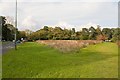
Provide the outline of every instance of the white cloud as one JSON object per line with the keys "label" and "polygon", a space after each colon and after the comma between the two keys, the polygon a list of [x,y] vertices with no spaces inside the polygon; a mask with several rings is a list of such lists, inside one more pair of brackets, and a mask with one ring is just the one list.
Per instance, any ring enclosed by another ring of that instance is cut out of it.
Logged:
{"label": "white cloud", "polygon": [[[102,3],[103,0],[97,0],[102,2],[96,2],[93,0],[87,0],[87,2],[85,2],[86,0],[85,1],[81,0],[81,2],[80,2],[77,0],[63,0],[51,0],[51,2],[47,0],[43,1],[44,0],[39,0],[42,2],[35,2],[36,0],[33,2],[29,2],[32,1],[34,0],[31,0],[28,2],[23,2],[19,3],[18,1],[18,28],[21,30],[23,30],[27,28],[32,30],[36,30],[39,29],[45,25],[60,25],[63,27],[67,26],[65,27],[69,28],[74,27],[78,30],[84,25],[82,24],[85,24],[89,22],[97,23],[101,25],[102,26],[116,26],[117,24],[117,15],[118,11],[117,7],[117,3],[109,2],[108,3],[104,2]],[[13,2],[4,2],[0,3],[0,15],[11,16],[14,18],[15,14],[15,3]],[[24,1],[22,0],[17,0],[20,1]],[[7,0],[10,1],[12,0]],[[25,0],[27,1],[29,0]],[[108,0],[104,0],[106,1]],[[109,0],[111,1],[113,0]],[[82,26],[80,26],[81,24]]]}
{"label": "white cloud", "polygon": [[82,30],[82,28],[88,28],[88,29],[92,26],[95,28],[97,28],[97,25],[100,25],[95,23],[90,22],[85,25],[84,23],[84,25],[80,25],[79,30]]}
{"label": "white cloud", "polygon": [[63,30],[64,28],[67,29],[75,28],[75,26],[67,23],[68,22],[63,21],[59,21],[56,25],[53,25],[53,27],[61,27]]}
{"label": "white cloud", "polygon": [[6,16],[6,23],[12,24],[15,25],[15,21],[13,17],[9,16]]}
{"label": "white cloud", "polygon": [[65,22],[59,22],[59,23],[54,26],[58,26],[62,28],[62,29],[67,28],[65,29],[70,29],[75,28],[77,32],[78,31],[82,30],[82,28],[90,28],[92,25],[95,29],[96,28],[98,27],[96,26],[100,24],[97,24],[90,22],[86,24],[82,25],[75,25],[77,26],[69,24]]}
{"label": "white cloud", "polygon": [[[17,0],[19,2],[118,2],[120,0]],[[16,0],[0,0],[3,2],[15,2]]]}
{"label": "white cloud", "polygon": [[15,16],[15,4],[12,2],[8,3],[10,2],[1,2],[0,5],[0,15],[6,16],[4,15],[9,16],[13,16],[11,17]]}
{"label": "white cloud", "polygon": [[36,30],[37,24],[38,26],[37,20],[36,22],[32,16],[28,16],[25,18],[24,19],[22,22],[21,28],[20,26],[19,28],[24,30],[27,29],[34,30],[32,31]]}

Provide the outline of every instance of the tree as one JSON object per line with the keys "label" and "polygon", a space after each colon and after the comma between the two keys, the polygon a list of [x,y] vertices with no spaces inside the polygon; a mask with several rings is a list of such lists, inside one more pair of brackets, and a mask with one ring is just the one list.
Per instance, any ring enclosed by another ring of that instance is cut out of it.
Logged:
{"label": "tree", "polygon": [[3,27],[6,23],[6,18],[4,16],[0,16],[0,23]]}
{"label": "tree", "polygon": [[44,28],[43,29],[47,31],[48,31],[48,26],[44,26]]}
{"label": "tree", "polygon": [[2,29],[2,40],[10,41],[14,40],[15,29],[16,30],[18,34],[18,29],[16,29],[13,25],[13,24],[6,23],[6,17],[2,16],[0,16],[1,21],[0,25],[1,23],[2,27],[1,25]]}
{"label": "tree", "polygon": [[63,31],[63,39],[65,40],[69,40],[71,37],[71,30],[65,29]]}
{"label": "tree", "polygon": [[75,28],[72,28],[71,33],[71,39],[74,40],[75,40],[76,37]]}
{"label": "tree", "polygon": [[2,28],[2,36],[3,40],[10,41],[14,40],[15,27],[11,24],[5,24]]}
{"label": "tree", "polygon": [[53,40],[59,40],[63,38],[63,33],[62,35],[63,31],[60,27],[55,27],[53,31]]}
{"label": "tree", "polygon": [[98,35],[97,38],[97,40],[100,40],[105,41],[106,40],[106,36],[101,34],[102,35]]}
{"label": "tree", "polygon": [[95,28],[91,26],[89,29],[90,34],[89,35],[89,39],[94,40],[96,40],[97,33]]}
{"label": "tree", "polygon": [[2,25],[2,40],[4,40],[8,41],[10,36],[9,35],[10,31],[7,26],[8,25],[4,25],[3,27]]}
{"label": "tree", "polygon": [[112,33],[110,28],[103,28],[102,32],[104,36],[105,35],[106,36],[109,41],[112,37]]}
{"label": "tree", "polygon": [[86,28],[82,28],[82,33],[81,31],[82,34],[80,38],[83,40],[88,40],[89,36],[89,30]]}
{"label": "tree", "polygon": [[1,29],[0,34],[0,40],[3,40],[4,36],[2,36],[2,30],[4,29],[2,29],[6,22],[6,18],[2,16],[0,16],[0,31]]}
{"label": "tree", "polygon": [[82,28],[82,31],[77,31],[76,33],[75,28],[69,29],[63,29],[59,27],[51,28],[53,27],[45,26],[41,29],[35,32],[32,32],[32,34],[29,30],[28,32],[29,34],[30,32],[29,37],[28,39],[33,40],[81,40],[79,39],[84,40],[89,40],[87,39],[92,40],[104,40],[109,39],[109,41],[112,37],[113,40],[117,40],[120,33],[119,33],[118,29],[103,28],[105,29],[101,30],[101,29],[99,25],[98,26],[96,29],[92,26],[88,29],[89,28]]}
{"label": "tree", "polygon": [[80,35],[81,37],[82,32],[78,31],[77,33],[76,31],[76,39],[79,40],[80,40]]}
{"label": "tree", "polygon": [[48,35],[47,33],[47,37],[50,41],[50,39],[53,39],[53,32],[54,28],[50,27],[48,27],[48,32],[47,30]]}
{"label": "tree", "polygon": [[25,41],[27,39],[26,32],[24,31],[18,31],[17,35],[17,39],[20,40],[21,40],[22,37]]}
{"label": "tree", "polygon": [[114,28],[114,32],[112,36],[112,41],[115,42],[119,40],[120,40],[120,28],[116,28],[115,30]]}
{"label": "tree", "polygon": [[100,26],[98,25],[96,30],[97,34],[98,35],[102,35],[102,32]]}

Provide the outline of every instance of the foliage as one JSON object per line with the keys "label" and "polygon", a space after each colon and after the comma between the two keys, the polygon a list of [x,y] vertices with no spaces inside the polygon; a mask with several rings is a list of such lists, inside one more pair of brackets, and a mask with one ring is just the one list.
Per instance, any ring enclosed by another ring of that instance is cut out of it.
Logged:
{"label": "foliage", "polygon": [[99,25],[96,26],[99,26],[95,29],[92,25],[89,29],[87,28],[82,28],[82,30],[78,31],[75,30],[75,28],[69,29],[65,29],[65,28],[63,29],[57,26],[58,27],[52,28],[54,27],[45,26],[41,29],[37,31],[33,32],[29,30],[22,31],[18,31],[18,29],[17,29],[11,24],[6,23],[6,18],[2,16],[0,16],[2,24],[2,40],[10,41],[14,40],[15,29],[17,32],[17,40],[21,40],[22,37],[25,40],[31,41],[40,40],[105,40],[103,41],[108,40],[110,40],[114,42],[117,42],[115,41],[120,40],[120,28],[111,28],[113,29],[107,28],[103,28],[102,31]]}
{"label": "foliage", "polygon": [[109,41],[112,37],[112,33],[110,28],[104,28],[102,31],[102,32],[107,38]]}
{"label": "foliage", "polygon": [[116,30],[115,28],[112,36],[112,41],[115,42],[119,40],[120,40],[120,28],[116,28]]}
{"label": "foliage", "polygon": [[99,25],[95,30],[95,28],[91,26],[89,29],[85,28],[84,28],[80,31],[75,31],[75,28],[69,29],[63,29],[59,27],[52,28],[52,27],[45,26],[44,28],[37,31],[31,34],[30,39],[35,40],[104,40],[102,41],[108,40],[117,41],[118,37],[118,36],[120,33],[117,28],[109,29],[111,28],[103,28],[102,31]]}
{"label": "foliage", "polygon": [[90,32],[89,37],[90,40],[96,40],[97,32],[96,30],[92,25],[89,29]]}
{"label": "foliage", "polygon": [[97,38],[97,40],[101,40],[105,41],[107,39],[106,36],[101,34],[102,35],[98,35]]}
{"label": "foliage", "polygon": [[21,38],[26,39],[27,37],[26,32],[24,31],[18,31],[18,33],[17,37],[20,41]]}
{"label": "foliage", "polygon": [[[18,33],[18,29],[17,29],[13,26],[13,24],[6,23],[6,17],[3,16],[0,16],[0,17],[2,21],[1,21],[1,24],[2,24],[2,40],[5,40],[5,41],[11,41],[14,40],[14,36],[15,36],[15,30],[16,30],[16,33]],[[18,34],[17,34],[18,35]]]}

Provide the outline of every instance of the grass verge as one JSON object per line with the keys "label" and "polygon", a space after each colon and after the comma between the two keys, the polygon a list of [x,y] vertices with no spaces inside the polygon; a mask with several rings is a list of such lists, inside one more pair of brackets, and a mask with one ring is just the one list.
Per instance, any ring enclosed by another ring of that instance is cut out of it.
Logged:
{"label": "grass verge", "polygon": [[102,43],[94,45],[90,45],[87,47],[82,49],[81,48],[79,52],[71,52],[71,54],[63,54],[57,50],[53,48],[51,48],[45,45],[34,43],[36,42],[30,42],[19,45],[19,46],[17,51],[13,50],[12,50],[5,54],[3,54],[3,74],[3,78],[117,78],[118,76],[118,47],[116,44],[112,43]]}

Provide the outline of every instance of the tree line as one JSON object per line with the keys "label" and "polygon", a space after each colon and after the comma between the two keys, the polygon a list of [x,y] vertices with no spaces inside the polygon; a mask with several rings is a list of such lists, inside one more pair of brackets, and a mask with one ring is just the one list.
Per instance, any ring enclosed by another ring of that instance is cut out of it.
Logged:
{"label": "tree line", "polygon": [[15,29],[17,32],[17,40],[21,40],[22,37],[23,39],[28,41],[43,40],[110,40],[114,42],[118,40],[120,40],[119,36],[120,34],[120,28],[104,28],[102,30],[98,24],[97,28],[95,28],[92,26],[89,28],[82,28],[82,30],[78,31],[75,30],[75,28],[70,29],[66,29],[66,28],[63,29],[59,27],[52,28],[54,27],[45,26],[41,29],[35,32],[29,31],[31,30],[20,31],[13,26],[12,24],[6,23],[6,18],[2,16],[0,16],[0,18],[2,22],[1,25],[2,23],[2,40],[10,41],[14,40]]}
{"label": "tree line", "polygon": [[[6,17],[3,16],[0,16],[0,29],[2,30],[0,31],[0,36],[2,41],[13,41],[15,39],[15,30],[17,35],[17,40],[20,40],[23,37],[23,38],[26,38],[26,36],[24,35],[24,33],[23,33],[24,31],[18,31],[18,29],[14,27],[14,25],[6,22],[7,19],[6,19]],[[25,36],[25,37],[24,36]]]}
{"label": "tree line", "polygon": [[89,28],[82,28],[82,30],[80,31],[75,31],[75,28],[69,29],[63,29],[59,27],[51,28],[53,27],[43,26],[45,27],[37,31],[30,34],[29,33],[28,40],[105,40],[118,41],[116,40],[120,39],[119,37],[120,33],[120,28],[110,28],[112,29],[108,28],[103,28],[102,31],[99,25],[98,26],[96,29],[92,26]]}

